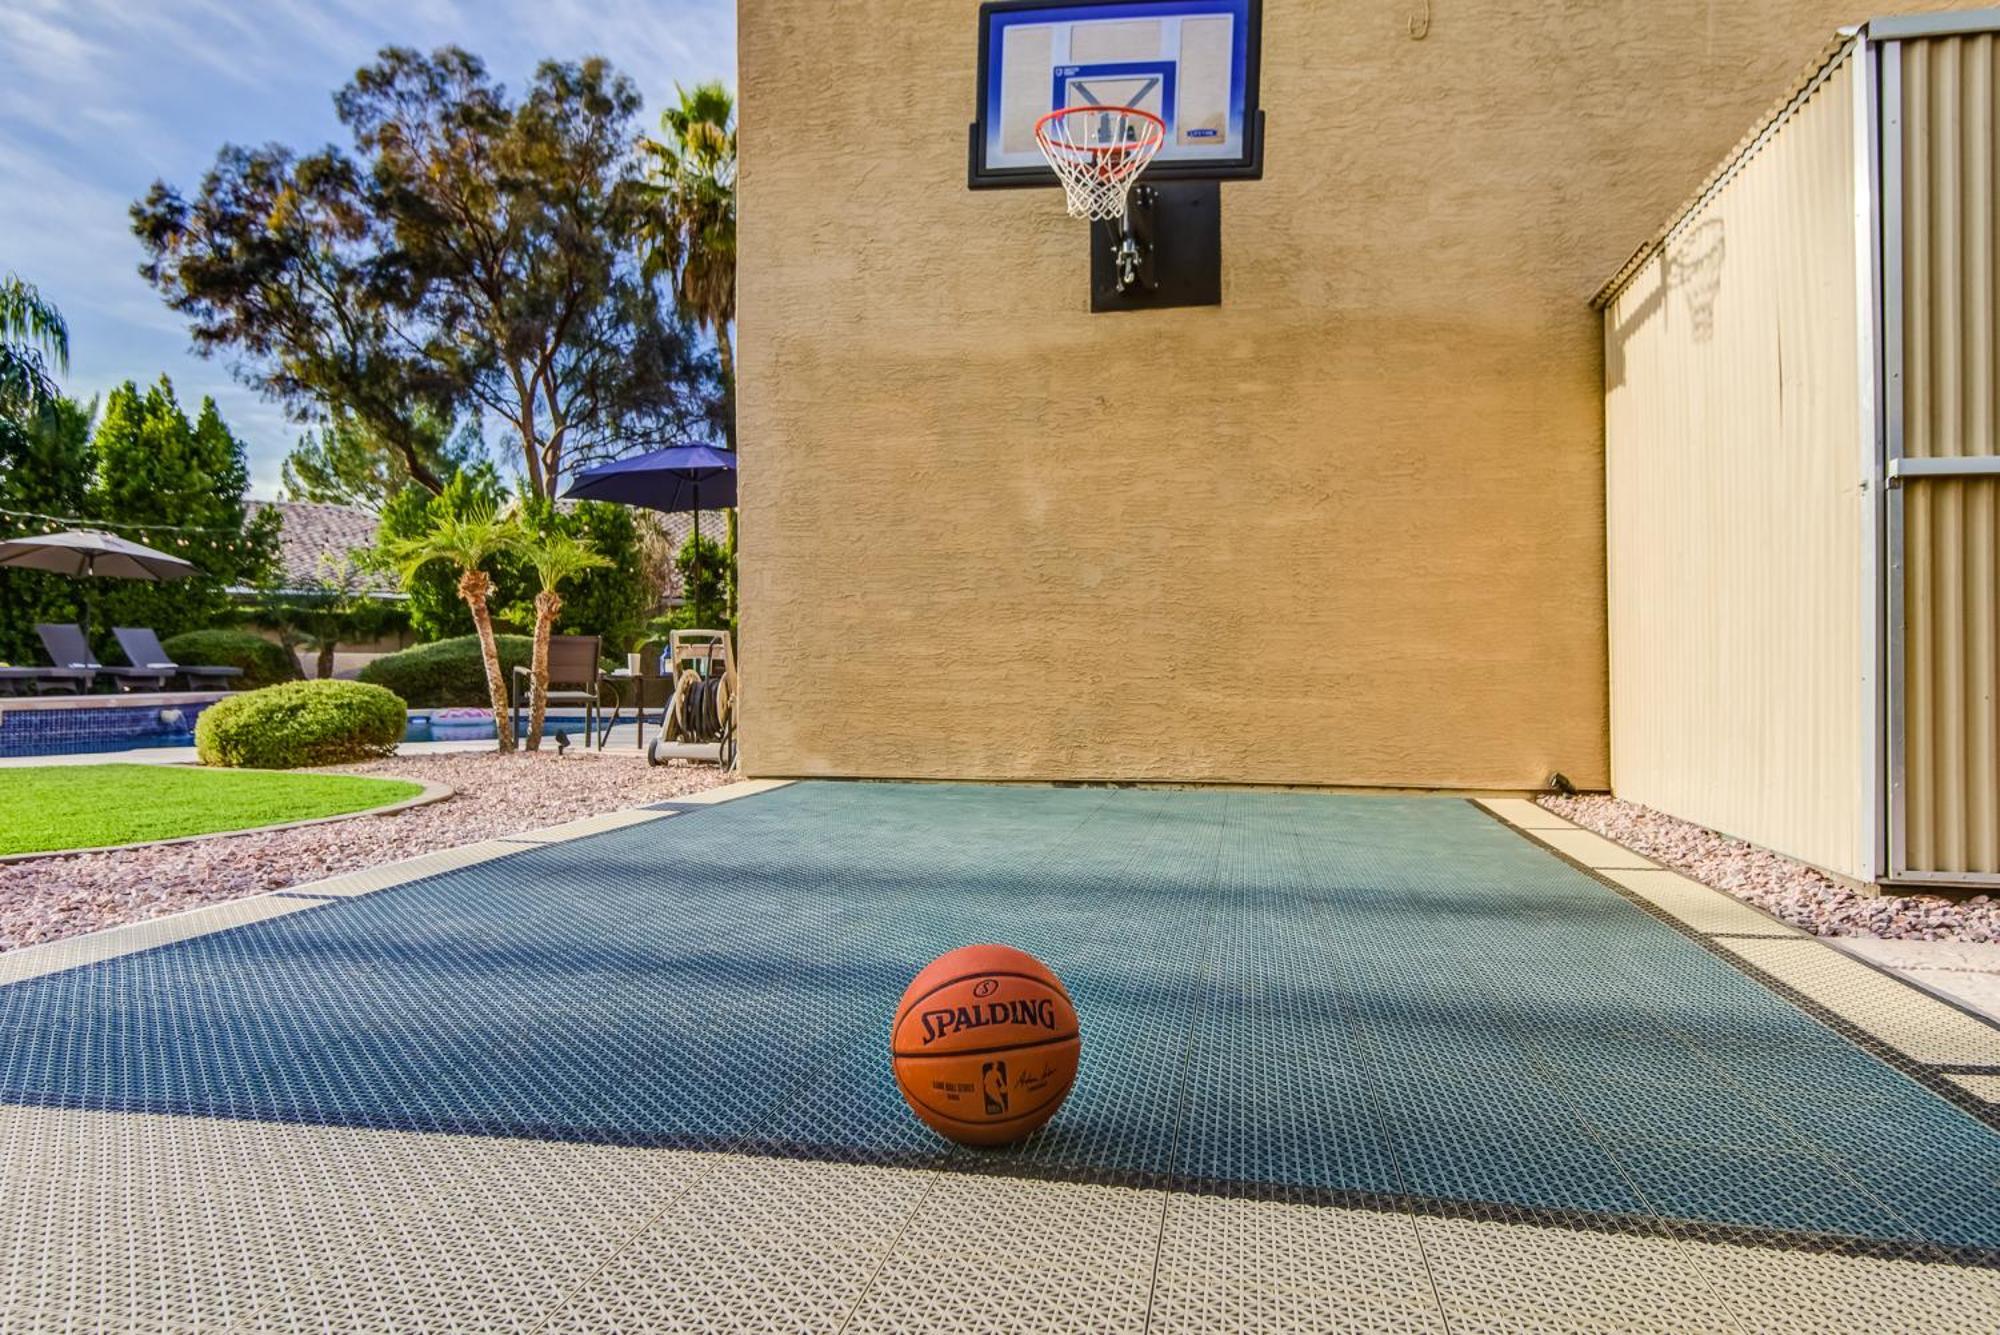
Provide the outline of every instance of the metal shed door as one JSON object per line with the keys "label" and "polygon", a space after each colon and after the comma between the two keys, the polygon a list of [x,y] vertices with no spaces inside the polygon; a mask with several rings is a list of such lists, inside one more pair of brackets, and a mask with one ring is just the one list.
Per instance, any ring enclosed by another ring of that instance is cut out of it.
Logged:
{"label": "metal shed door", "polygon": [[1990,33],[1888,43],[1882,63],[1883,280],[1887,482],[1887,625],[1890,877],[1902,881],[2000,887],[2000,467],[2000,228],[1996,224],[1996,178],[2000,178],[2000,117],[1996,117],[2000,46]]}

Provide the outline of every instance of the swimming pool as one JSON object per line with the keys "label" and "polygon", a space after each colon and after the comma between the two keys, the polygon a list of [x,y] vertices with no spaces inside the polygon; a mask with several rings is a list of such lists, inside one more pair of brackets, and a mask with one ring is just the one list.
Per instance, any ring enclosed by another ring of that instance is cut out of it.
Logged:
{"label": "swimming pool", "polygon": [[[201,712],[223,696],[217,693],[0,699],[0,758],[24,758],[193,747],[194,728]],[[439,720],[437,710],[411,709],[402,741],[491,741],[496,734],[490,715],[481,710],[477,719]],[[581,714],[549,714],[545,723],[545,734],[566,731],[581,743],[585,720]]]}

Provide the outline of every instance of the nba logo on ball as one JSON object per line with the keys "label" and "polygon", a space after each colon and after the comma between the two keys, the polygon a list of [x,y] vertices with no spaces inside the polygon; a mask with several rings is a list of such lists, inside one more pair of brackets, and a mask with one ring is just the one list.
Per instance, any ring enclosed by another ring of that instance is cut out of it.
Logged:
{"label": "nba logo on ball", "polygon": [[1035,957],[1005,945],[974,945],[947,952],[921,971],[899,1001],[892,1033],[892,1063],[900,1091],[921,1120],[947,1138],[969,1145],[1001,1145],[1020,1139],[1046,1122],[1059,1108],[1075,1079],[1080,1052],[1080,1033],[1073,1005],[1059,978]]}

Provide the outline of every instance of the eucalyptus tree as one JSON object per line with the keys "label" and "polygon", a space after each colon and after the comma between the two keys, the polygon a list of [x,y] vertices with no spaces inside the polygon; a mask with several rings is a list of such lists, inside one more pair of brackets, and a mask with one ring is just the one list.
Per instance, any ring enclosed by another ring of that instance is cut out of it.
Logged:
{"label": "eucalyptus tree", "polygon": [[476,414],[509,437],[531,495],[555,496],[566,474],[593,460],[683,439],[716,412],[716,368],[638,254],[650,196],[632,149],[639,93],[603,59],[543,63],[518,99],[490,77],[478,57],[452,46],[427,54],[391,46],[334,95],[335,109],[353,144],[300,155],[282,146],[225,147],[191,199],[163,181],[132,207],[133,227],[147,254],[141,272],[188,321],[197,351],[230,356],[249,382],[314,424],[344,413],[425,490],[442,490],[427,424]]}

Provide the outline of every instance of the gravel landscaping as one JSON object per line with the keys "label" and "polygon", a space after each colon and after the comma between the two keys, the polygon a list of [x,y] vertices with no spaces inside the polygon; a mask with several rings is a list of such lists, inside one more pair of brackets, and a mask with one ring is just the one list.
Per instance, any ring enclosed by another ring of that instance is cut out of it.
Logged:
{"label": "gravel landscaping", "polygon": [[1929,895],[1874,896],[1857,893],[1800,863],[1631,802],[1604,796],[1548,796],[1538,799],[1544,808],[1694,879],[1761,908],[1802,929],[1823,936],[1856,936],[1906,940],[2000,942],[2000,903],[1988,894],[1958,901]]}
{"label": "gravel landscaping", "polygon": [[448,847],[551,825],[595,813],[666,800],[720,785],[726,777],[713,765],[677,764],[653,769],[634,753],[556,756],[550,753],[503,755],[485,752],[401,757],[323,770],[449,784],[457,795],[443,802],[390,815],[262,834],[224,835],[184,844],[117,852],[49,857],[0,865],[0,950],[40,943],[267,891]]}

